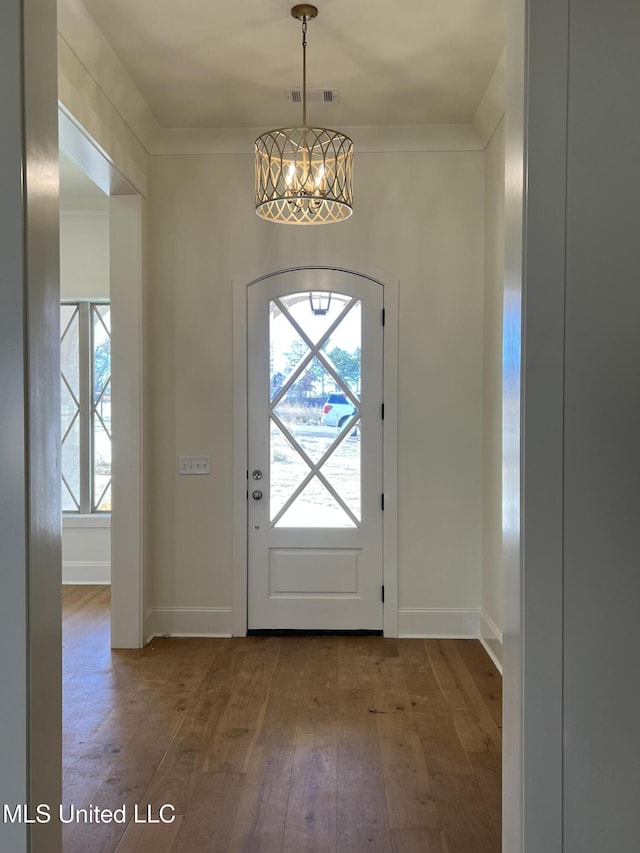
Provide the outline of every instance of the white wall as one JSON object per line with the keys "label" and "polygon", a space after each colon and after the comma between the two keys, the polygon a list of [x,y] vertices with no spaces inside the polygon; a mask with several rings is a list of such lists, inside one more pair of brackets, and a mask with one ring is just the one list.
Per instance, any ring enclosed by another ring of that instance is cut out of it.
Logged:
{"label": "white wall", "polygon": [[[400,630],[431,630],[434,612],[461,615],[480,609],[482,529],[482,399],[484,154],[480,151],[358,154],[356,166],[356,213],[348,222],[321,228],[289,228],[259,221],[252,208],[253,158],[245,155],[152,158],[149,245],[152,287],[146,297],[148,356],[147,464],[152,585],[153,608],[229,608],[232,603],[232,472],[231,468],[232,422],[231,328],[232,280],[305,262],[340,263],[354,270],[377,270],[400,281],[399,456],[399,524]],[[175,472],[178,454],[211,454],[212,476],[180,479]]]}
{"label": "white wall", "polygon": [[86,298],[109,298],[109,234],[108,197],[104,196],[104,201],[68,198],[61,206],[60,217],[60,257],[61,299]]}
{"label": "white wall", "polygon": [[502,650],[503,603],[502,528],[502,324],[504,285],[504,206],[505,122],[503,117],[495,129],[485,149],[485,204],[484,208],[485,254],[483,400],[483,524],[482,599],[481,630],[483,639],[497,662],[501,664]]}
{"label": "white wall", "polygon": [[[60,265],[61,299],[86,299],[109,298],[109,220],[108,197],[90,199],[66,195],[61,205],[60,218]],[[63,514],[62,559],[62,580],[64,584],[75,583],[110,583],[111,543],[110,517],[96,516],[77,517]]]}

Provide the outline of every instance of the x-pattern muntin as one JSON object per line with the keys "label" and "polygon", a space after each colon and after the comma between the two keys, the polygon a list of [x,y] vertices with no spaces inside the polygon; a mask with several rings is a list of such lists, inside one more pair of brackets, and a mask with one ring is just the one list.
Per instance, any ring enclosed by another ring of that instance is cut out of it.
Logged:
{"label": "x-pattern muntin", "polygon": [[[62,380],[69,393],[72,400],[75,406],[75,411],[66,429],[61,441],[61,445],[63,445],[80,415],[80,401],[71,386],[63,370],[61,372]],[[74,322],[78,319],[79,309],[76,307],[69,318],[61,335],[61,344],[63,343]],[[62,474],[62,481],[68,493],[78,510],[80,509],[80,504],[73,490],[63,472]]]}
{"label": "x-pattern muntin", "polygon": [[[111,382],[111,376],[110,374],[95,402],[92,398],[92,414],[98,419],[110,441],[111,439],[111,433],[106,424],[98,407],[103,399],[105,393]],[[111,338],[111,333],[105,322],[99,306],[93,306],[93,317],[98,319],[109,339]],[[105,496],[111,485],[112,477],[109,478],[98,500],[93,502],[93,510],[95,511],[100,507]]]}
{"label": "x-pattern muntin", "polygon": [[[271,527],[275,526],[314,477],[317,477],[347,514],[356,526],[360,527],[360,521],[352,511],[322,472],[321,469],[349,434],[361,417],[359,409],[360,402],[343,380],[328,357],[322,352],[322,348],[352,308],[360,301],[353,296],[315,345],[279,298],[272,300],[292,325],[309,350],[287,377],[278,392],[271,401],[269,409],[271,418],[310,469],[305,477],[271,521]],[[315,464],[276,413],[275,409],[310,363],[315,356],[353,404],[357,411],[327,449],[318,462]]]}

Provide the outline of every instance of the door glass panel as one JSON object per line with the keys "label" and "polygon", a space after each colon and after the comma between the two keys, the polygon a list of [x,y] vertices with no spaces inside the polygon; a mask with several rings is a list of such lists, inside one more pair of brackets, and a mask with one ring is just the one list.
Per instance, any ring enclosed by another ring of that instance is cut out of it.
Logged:
{"label": "door glass panel", "polygon": [[270,520],[272,521],[309,473],[310,469],[298,452],[274,422],[271,422],[270,437],[271,468],[270,473]]}
{"label": "door glass panel", "polygon": [[275,323],[273,313],[271,317],[270,342],[270,399],[272,400],[291,379],[291,375],[309,352],[309,348],[299,336],[287,336],[288,343],[286,349],[279,344],[284,339],[283,330],[287,330],[283,322]]}
{"label": "door glass panel", "polygon": [[360,477],[361,465],[360,450],[361,446],[359,429],[355,427],[349,436],[345,438],[337,449],[329,458],[322,467],[322,473],[356,517],[361,521],[361,508]]}
{"label": "door glass panel", "polygon": [[357,301],[322,346],[321,350],[339,375],[343,383],[347,385],[354,395],[359,399],[361,384],[361,302]]}
{"label": "door glass panel", "polygon": [[[289,388],[286,393],[272,410],[295,439],[297,444],[314,462],[318,462],[337,439],[339,430],[357,411],[354,405],[343,392],[329,394],[326,390],[318,397],[318,388],[335,388],[333,380],[315,356],[307,368]],[[324,399],[341,400],[336,405],[322,404]]]}
{"label": "door glass panel", "polygon": [[316,291],[308,291],[280,297],[271,302],[270,309],[272,328],[272,341],[274,331],[279,339],[276,349],[287,349],[289,340],[298,336],[294,325],[294,321],[302,328],[312,343],[316,344],[344,310],[351,301],[352,297],[336,293],[323,293]]}
{"label": "door glass panel", "polygon": [[[360,430],[359,417],[361,328],[361,301],[339,294],[304,292],[281,297],[270,302],[270,410],[273,423],[270,432],[271,471],[270,476],[271,521],[277,526],[340,527],[358,525],[361,509],[361,469],[359,443]],[[316,466],[324,459],[319,472],[293,501],[293,494],[310,472],[305,456]],[[337,498],[322,482],[323,476],[341,498]],[[290,435],[285,435],[277,426],[278,419]]]}
{"label": "door glass panel", "polygon": [[283,515],[276,523],[275,527],[334,528],[350,528],[357,527],[355,523],[344,509],[317,477],[314,477]]}

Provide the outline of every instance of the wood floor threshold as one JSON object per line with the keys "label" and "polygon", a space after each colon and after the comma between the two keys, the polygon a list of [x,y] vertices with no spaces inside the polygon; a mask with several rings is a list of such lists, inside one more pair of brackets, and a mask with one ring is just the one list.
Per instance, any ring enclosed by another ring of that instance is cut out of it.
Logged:
{"label": "wood floor threshold", "polygon": [[375,629],[345,629],[341,630],[329,629],[250,629],[246,632],[248,636],[279,637],[302,637],[321,636],[328,637],[332,636],[341,637],[347,637],[351,636],[356,637],[383,637],[383,631]]}

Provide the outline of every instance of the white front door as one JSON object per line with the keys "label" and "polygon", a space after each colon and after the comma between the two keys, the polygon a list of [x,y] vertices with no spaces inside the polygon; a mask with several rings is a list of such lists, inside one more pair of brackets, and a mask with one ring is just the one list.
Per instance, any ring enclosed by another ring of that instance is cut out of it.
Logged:
{"label": "white front door", "polygon": [[248,489],[248,629],[317,630],[382,630],[382,443],[383,287],[370,279],[347,272],[315,269],[285,272],[250,285],[248,300]]}

